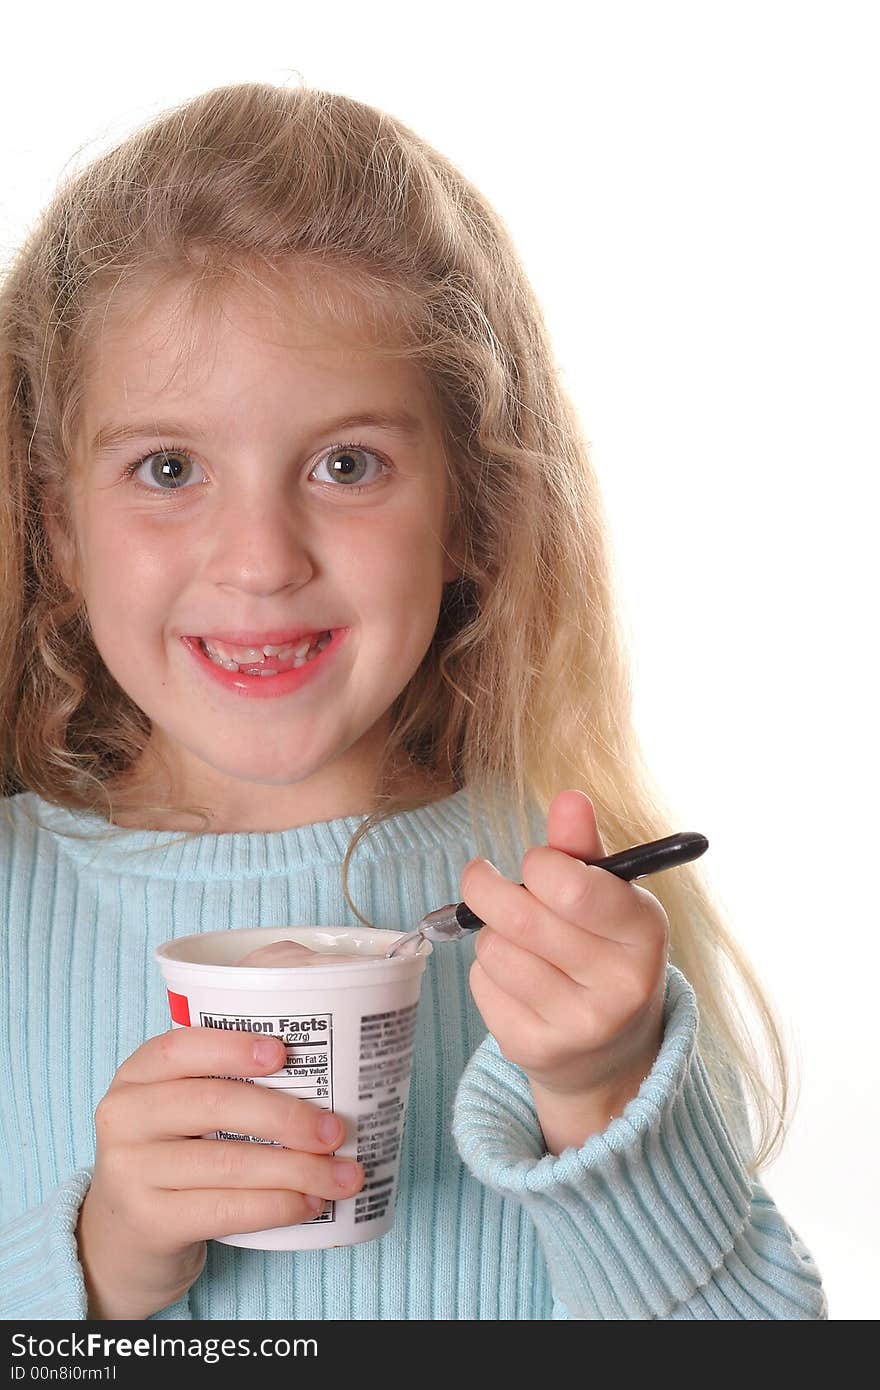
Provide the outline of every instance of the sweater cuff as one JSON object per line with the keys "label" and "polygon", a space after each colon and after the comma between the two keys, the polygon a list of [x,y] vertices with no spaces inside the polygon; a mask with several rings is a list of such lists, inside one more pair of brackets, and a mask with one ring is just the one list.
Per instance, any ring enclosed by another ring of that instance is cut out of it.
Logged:
{"label": "sweater cuff", "polygon": [[554,1291],[572,1317],[580,1319],[664,1318],[712,1278],[750,1219],[751,1182],[716,1101],[696,1045],[698,1014],[695,992],[678,969],[667,966],[663,1041],[654,1065],[634,1098],[603,1133],[591,1136],[580,1149],[568,1148],[559,1156],[547,1154],[526,1074],[503,1056],[495,1038],[487,1035],[464,1070],[454,1102],[453,1133],[462,1159],[478,1181],[506,1197],[521,1201],[539,1230]]}
{"label": "sweater cuff", "polygon": [[83,1320],[87,1318],[87,1294],[77,1246],[76,1230],[81,1204],[91,1184],[92,1169],[81,1169],[76,1171],[56,1188],[50,1197],[38,1207],[29,1210],[4,1226],[0,1234],[0,1319]]}

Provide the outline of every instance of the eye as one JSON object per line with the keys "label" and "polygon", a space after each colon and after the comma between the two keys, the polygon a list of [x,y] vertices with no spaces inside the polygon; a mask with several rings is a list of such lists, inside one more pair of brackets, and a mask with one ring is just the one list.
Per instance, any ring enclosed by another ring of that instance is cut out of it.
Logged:
{"label": "eye", "polygon": [[156,486],[141,479],[142,485],[153,491],[164,490],[169,491],[183,488],[186,484],[194,464],[187,451],[177,446],[172,446],[166,449],[156,451],[141,457],[128,467],[125,476],[131,478],[147,465],[147,475]]}
{"label": "eye", "polygon": [[[344,490],[356,492],[362,490],[358,485],[367,471],[362,461],[364,456],[378,462],[380,471],[379,476],[389,471],[387,467],[377,455],[357,443],[351,443],[334,447],[321,456],[313,472],[326,465],[329,475],[333,480],[344,484]],[[375,482],[379,479],[375,476],[371,481]]]}
{"label": "eye", "polygon": [[[331,482],[318,478],[319,482],[330,488],[337,482],[343,485],[335,490],[357,493],[373,485],[392,470],[376,453],[357,443],[337,445],[325,452],[314,466],[312,473],[321,467],[327,466]],[[138,479],[139,485],[152,492],[181,490],[193,481],[192,470],[197,467],[188,451],[180,446],[172,445],[142,456],[126,468],[124,477],[131,479],[145,470],[145,474]],[[379,471],[362,486],[360,481],[370,470],[364,458],[373,460]]]}

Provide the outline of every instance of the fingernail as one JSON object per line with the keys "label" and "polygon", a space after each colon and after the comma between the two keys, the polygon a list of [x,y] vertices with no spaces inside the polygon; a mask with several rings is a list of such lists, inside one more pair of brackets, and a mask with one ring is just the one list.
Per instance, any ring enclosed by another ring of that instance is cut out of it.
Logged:
{"label": "fingernail", "polygon": [[306,1199],[307,1204],[316,1214],[322,1212],[324,1205],[324,1199],[316,1196],[307,1196]]}
{"label": "fingernail", "polygon": [[331,1114],[326,1114],[318,1121],[317,1130],[320,1140],[325,1143],[332,1143],[342,1138],[342,1127],[340,1122],[337,1117]]}
{"label": "fingernail", "polygon": [[358,1174],[358,1170],[356,1164],[349,1162],[341,1161],[334,1164],[334,1177],[338,1186],[342,1188],[348,1188],[353,1184]]}
{"label": "fingernail", "polygon": [[253,1056],[260,1065],[276,1062],[277,1066],[281,1067],[281,1054],[279,1050],[279,1043],[277,1039],[261,1039],[254,1042],[253,1047]]}

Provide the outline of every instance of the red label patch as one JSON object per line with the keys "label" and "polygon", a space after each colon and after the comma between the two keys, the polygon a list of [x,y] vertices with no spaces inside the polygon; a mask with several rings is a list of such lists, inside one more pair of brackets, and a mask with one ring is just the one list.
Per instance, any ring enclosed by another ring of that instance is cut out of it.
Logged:
{"label": "red label patch", "polygon": [[174,1022],[187,1026],[191,1026],[190,1016],[187,997],[167,990],[171,1017]]}

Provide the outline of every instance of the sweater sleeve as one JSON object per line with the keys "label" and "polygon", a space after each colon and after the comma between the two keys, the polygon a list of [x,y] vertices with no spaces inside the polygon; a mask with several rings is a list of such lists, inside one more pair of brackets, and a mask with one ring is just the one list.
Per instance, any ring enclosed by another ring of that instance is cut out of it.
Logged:
{"label": "sweater sleeve", "polygon": [[[87,1320],[89,1316],[83,1268],[79,1260],[76,1230],[81,1205],[91,1184],[92,1169],[84,1168],[76,1171],[60,1184],[42,1204],[23,1213],[0,1229],[0,1320]],[[153,1315],[154,1319],[185,1319],[191,1317],[188,1292],[184,1297]]]}
{"label": "sweater sleeve", "polygon": [[82,1202],[91,1182],[91,1169],[79,1169],[60,1184],[42,1204],[26,1211],[0,1229],[0,1319],[81,1320],[87,1318],[87,1298],[82,1267],[79,1262],[75,1231]]}
{"label": "sweater sleeve", "polygon": [[713,1093],[696,1045],[698,1014],[695,993],[681,972],[670,964],[667,971],[663,1042],[653,1067],[636,1096],[604,1132],[557,1156],[547,1154],[525,1072],[504,1057],[495,1038],[487,1035],[464,1070],[454,1102],[453,1133],[462,1159],[479,1182],[522,1203],[535,1223],[546,1259],[555,1301],[553,1317],[580,1319],[693,1319],[802,1320],[827,1318],[827,1305],[817,1269],[802,1241],[788,1226],[763,1188],[750,1178]]}

